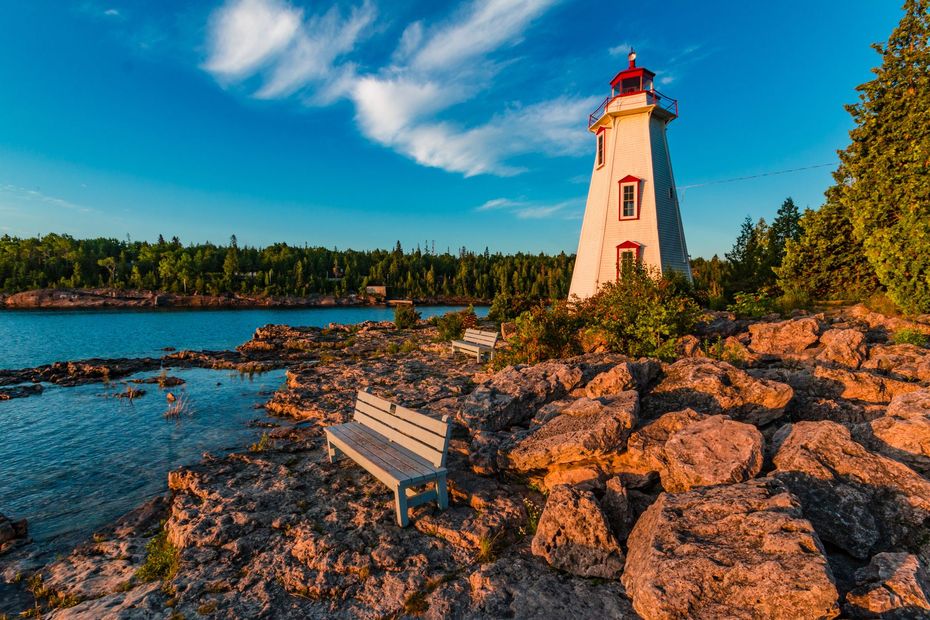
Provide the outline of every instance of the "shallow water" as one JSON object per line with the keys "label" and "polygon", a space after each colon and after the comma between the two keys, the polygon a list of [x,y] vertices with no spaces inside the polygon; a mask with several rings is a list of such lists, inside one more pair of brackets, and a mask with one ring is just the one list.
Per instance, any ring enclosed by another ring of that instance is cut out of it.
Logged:
{"label": "shallow water", "polygon": [[[256,328],[269,323],[322,327],[332,323],[357,323],[369,320],[393,320],[393,309],[382,307],[334,307],[302,309],[189,310],[78,310],[62,311],[46,310],[0,311],[0,369],[19,369],[60,361],[102,357],[106,358],[159,356],[164,355],[163,347],[198,350],[229,350],[250,339]],[[424,318],[454,310],[460,307],[417,307]],[[479,314],[486,313],[487,308],[478,308]]]}
{"label": "shallow water", "polygon": [[[96,384],[65,388],[47,384],[43,395],[0,402],[0,511],[13,519],[28,518],[30,536],[35,540],[37,549],[49,554],[63,552],[90,536],[92,532],[167,489],[167,472],[179,466],[199,461],[205,450],[215,454],[245,448],[259,438],[263,430],[247,426],[247,421],[266,418],[263,410],[254,408],[283,383],[283,370],[246,377],[234,372],[202,369],[177,369],[169,372],[187,383],[168,390],[189,400],[191,411],[175,419],[164,417],[167,406],[165,391],[154,385],[134,385],[147,393],[131,401],[112,397],[127,387],[123,380],[110,385]],[[142,373],[134,377],[154,376],[158,373]]]}

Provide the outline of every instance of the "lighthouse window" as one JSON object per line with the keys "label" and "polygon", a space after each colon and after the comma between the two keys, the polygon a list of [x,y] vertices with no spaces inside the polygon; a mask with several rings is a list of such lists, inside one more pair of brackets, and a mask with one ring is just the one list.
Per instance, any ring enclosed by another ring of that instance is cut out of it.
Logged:
{"label": "lighthouse window", "polygon": [[602,132],[597,135],[597,164],[598,168],[604,164],[605,156],[605,134]]}
{"label": "lighthouse window", "polygon": [[636,216],[635,185],[631,184],[626,184],[622,186],[622,218],[635,218]]}

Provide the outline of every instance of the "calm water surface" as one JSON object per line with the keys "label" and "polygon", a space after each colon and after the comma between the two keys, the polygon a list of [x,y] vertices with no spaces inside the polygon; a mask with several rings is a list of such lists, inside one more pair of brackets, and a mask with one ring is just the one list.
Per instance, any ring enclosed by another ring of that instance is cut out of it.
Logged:
{"label": "calm water surface", "polygon": [[[283,383],[283,369],[247,378],[233,372],[202,369],[173,369],[169,372],[187,382],[170,390],[189,399],[192,411],[178,419],[165,418],[166,394],[156,385],[139,385],[147,394],[130,402],[112,396],[125,388],[127,379],[158,375],[156,371],[122,379],[110,385],[94,384],[67,388],[48,384],[41,395],[0,402],[0,512],[14,519],[27,518],[35,549],[45,557],[65,552],[107,523],[166,490],[168,470],[199,461],[204,451],[219,453],[243,449],[258,439],[262,431],[247,425],[250,420],[265,419],[264,411],[255,408]],[[324,326],[332,322],[347,323],[393,319],[392,309],[368,307],[282,310],[117,311],[0,311],[0,368],[24,368],[57,361],[101,357],[161,356],[166,345],[182,349],[231,349],[249,339],[256,328],[267,323]],[[455,309],[450,307],[420,308],[425,317]]]}
{"label": "calm water surface", "polygon": [[[381,307],[353,307],[347,308],[217,310],[169,310],[147,311],[123,310],[101,311],[92,310],[50,311],[43,310],[13,311],[0,311],[0,369],[26,368],[58,361],[84,359],[94,357],[139,357],[164,355],[162,348],[222,350],[231,349],[249,339],[257,327],[271,323],[323,327],[330,323],[357,323],[369,320],[393,320],[393,309]],[[419,307],[424,318],[459,308],[451,307]],[[487,312],[487,308],[478,308],[477,313]]]}

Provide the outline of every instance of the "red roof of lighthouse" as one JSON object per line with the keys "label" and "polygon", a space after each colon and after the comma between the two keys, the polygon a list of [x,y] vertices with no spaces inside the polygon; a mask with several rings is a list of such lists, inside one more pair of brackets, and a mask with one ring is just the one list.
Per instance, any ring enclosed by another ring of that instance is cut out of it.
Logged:
{"label": "red roof of lighthouse", "polygon": [[636,67],[635,62],[635,54],[631,49],[629,64],[628,68],[618,73],[611,81],[611,87],[616,88],[624,79],[633,78],[640,78],[647,74],[650,77],[655,77],[655,73],[642,67]]}

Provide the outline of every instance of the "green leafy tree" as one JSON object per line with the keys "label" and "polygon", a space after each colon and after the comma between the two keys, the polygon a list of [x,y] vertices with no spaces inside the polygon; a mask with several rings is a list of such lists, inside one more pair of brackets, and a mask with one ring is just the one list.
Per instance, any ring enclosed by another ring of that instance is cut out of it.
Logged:
{"label": "green leafy tree", "polygon": [[839,201],[848,214],[856,239],[890,298],[903,310],[915,313],[930,312],[930,40],[930,0],[908,0],[903,5],[904,15],[884,46],[876,43],[873,48],[883,57],[881,66],[873,70],[876,77],[858,87],[860,102],[846,106],[857,126],[850,132],[851,143],[840,155],[841,165],[835,176],[838,185]]}

